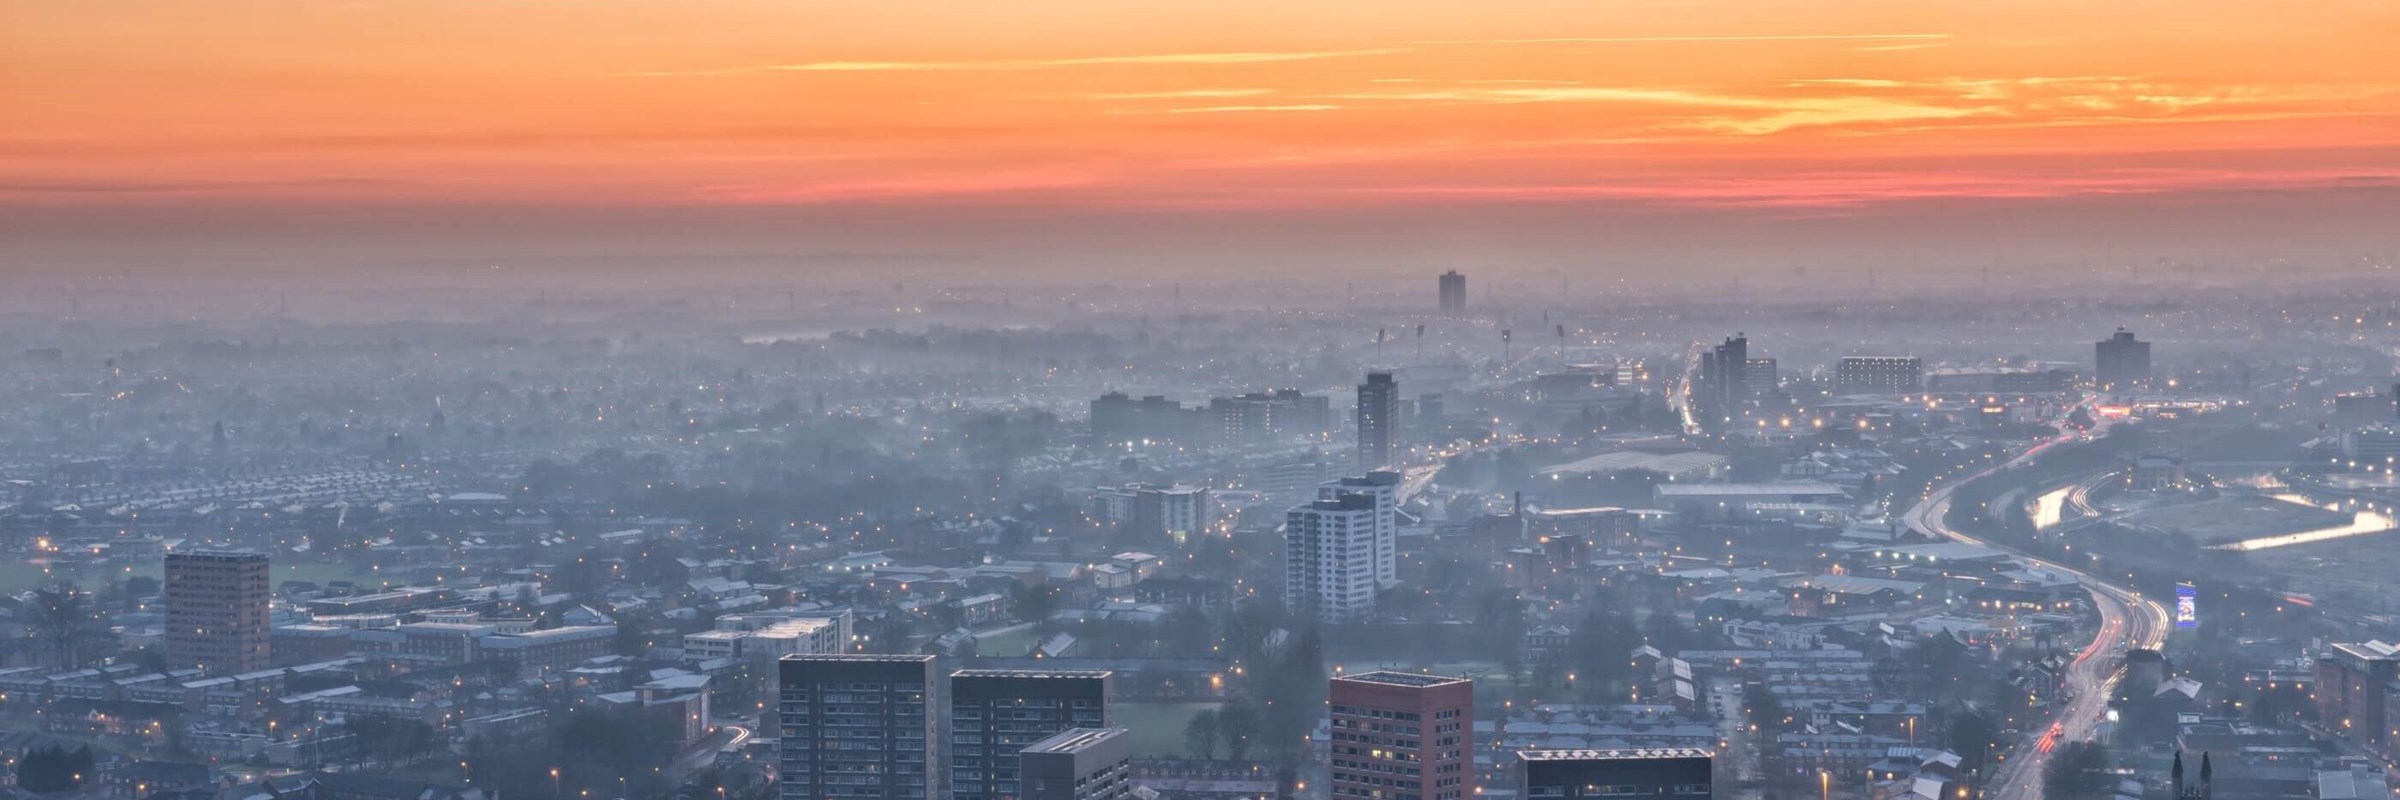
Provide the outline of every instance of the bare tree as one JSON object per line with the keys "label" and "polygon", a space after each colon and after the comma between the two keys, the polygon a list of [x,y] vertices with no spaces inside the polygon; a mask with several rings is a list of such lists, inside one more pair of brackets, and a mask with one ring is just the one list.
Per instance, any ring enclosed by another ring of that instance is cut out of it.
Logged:
{"label": "bare tree", "polygon": [[33,601],[27,609],[30,623],[36,634],[48,647],[56,658],[59,670],[73,670],[82,663],[82,647],[96,637],[98,619],[89,602],[87,595],[71,584],[62,584],[56,587],[35,590]]}

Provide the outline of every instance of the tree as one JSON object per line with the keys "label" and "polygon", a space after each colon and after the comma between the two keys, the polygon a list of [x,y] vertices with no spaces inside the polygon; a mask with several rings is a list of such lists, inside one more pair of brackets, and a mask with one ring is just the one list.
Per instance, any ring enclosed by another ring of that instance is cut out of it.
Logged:
{"label": "tree", "polygon": [[1213,624],[1206,612],[1191,606],[1176,607],[1158,626],[1152,637],[1163,651],[1154,655],[1174,657],[1206,656],[1217,639]]}
{"label": "tree", "polygon": [[1642,620],[1645,643],[1668,653],[1676,653],[1691,646],[1692,626],[1686,624],[1667,606],[1655,606]]}
{"label": "tree", "polygon": [[1972,712],[1959,711],[1948,722],[1948,748],[1961,756],[1962,762],[1961,766],[1970,772],[1981,773],[1985,768],[1988,757],[1997,747],[1997,732],[1991,722],[1980,715]]}
{"label": "tree", "polygon": [[1184,734],[1187,753],[1197,754],[1202,760],[1214,760],[1220,736],[1217,711],[1212,710],[1202,710],[1192,716],[1185,727]]}
{"label": "tree", "polygon": [[1631,616],[1619,610],[1594,610],[1580,621],[1570,634],[1566,665],[1575,672],[1576,684],[1595,697],[1619,695],[1612,684],[1625,678],[1630,671],[1630,654],[1640,643],[1639,633]]}
{"label": "tree", "polygon": [[1041,625],[1046,625],[1058,606],[1058,591],[1057,587],[1019,584],[1011,588],[1012,604],[1018,618]]}
{"label": "tree", "polygon": [[2042,776],[2044,796],[2047,800],[2069,800],[2073,798],[2097,796],[2106,793],[2111,786],[2107,770],[2109,763],[2105,749],[2095,742],[2074,742],[2061,747],[2046,765]]}
{"label": "tree", "polygon": [[17,781],[20,787],[33,794],[49,794],[70,792],[78,789],[95,774],[94,756],[88,747],[79,747],[71,751],[60,745],[51,746],[30,751],[19,759],[16,771]]}
{"label": "tree", "polygon": [[1237,761],[1246,760],[1259,727],[1260,715],[1258,709],[1245,703],[1235,703],[1223,707],[1216,715],[1217,724],[1231,759]]}
{"label": "tree", "polygon": [[157,647],[143,647],[121,655],[127,660],[139,666],[145,671],[153,673],[164,673],[170,670],[161,648]]}
{"label": "tree", "polygon": [[35,596],[29,608],[31,625],[56,658],[60,670],[70,670],[81,666],[82,646],[96,638],[98,620],[83,592],[69,583],[53,588],[35,590]]}
{"label": "tree", "polygon": [[1778,696],[1768,687],[1760,683],[1746,683],[1743,690],[1745,704],[1748,708],[1752,723],[1757,725],[1762,735],[1781,731],[1786,721],[1786,711]]}

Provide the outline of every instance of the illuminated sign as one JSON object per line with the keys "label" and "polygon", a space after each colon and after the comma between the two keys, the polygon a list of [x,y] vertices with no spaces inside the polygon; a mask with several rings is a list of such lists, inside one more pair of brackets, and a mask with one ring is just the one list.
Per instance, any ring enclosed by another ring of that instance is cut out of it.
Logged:
{"label": "illuminated sign", "polygon": [[2179,628],[2193,628],[2197,627],[2196,602],[2196,588],[2191,583],[2177,583],[2176,590],[2175,625]]}

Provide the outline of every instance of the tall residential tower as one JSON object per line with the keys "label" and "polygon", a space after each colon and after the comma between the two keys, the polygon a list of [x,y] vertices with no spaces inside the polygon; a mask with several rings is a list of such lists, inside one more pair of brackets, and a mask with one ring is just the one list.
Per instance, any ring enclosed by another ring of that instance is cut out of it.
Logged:
{"label": "tall residential tower", "polygon": [[1113,676],[1107,670],[1050,670],[970,669],[952,673],[949,691],[950,702],[949,763],[952,800],[1018,800],[1026,794],[1017,754],[1027,746],[1072,728],[1106,728],[1111,721],[1108,706]]}
{"label": "tall residential tower", "polygon": [[1473,684],[1469,679],[1414,673],[1380,671],[1334,678],[1329,687],[1331,792],[1334,797],[1376,797],[1388,800],[1461,800],[1474,793]]}
{"label": "tall residential tower", "polygon": [[2151,352],[2150,343],[2138,340],[2132,332],[2119,327],[2110,339],[2095,342],[2095,380],[2103,388],[2124,389],[2147,383],[2152,375]]}
{"label": "tall residential tower", "polygon": [[1355,414],[1355,429],[1357,437],[1357,460],[1362,471],[1385,468],[1391,462],[1401,407],[1401,398],[1398,386],[1391,372],[1369,372],[1364,383],[1357,386],[1357,406]]}
{"label": "tall residential tower", "polygon": [[175,668],[198,668],[214,674],[234,674],[264,670],[270,666],[269,604],[272,596],[270,564],[267,554],[253,552],[191,551],[166,555],[162,588],[167,663]]}
{"label": "tall residential tower", "polygon": [[1376,498],[1365,494],[1347,494],[1331,499],[1321,499],[1288,511],[1286,526],[1286,606],[1292,613],[1326,622],[1344,622],[1363,618],[1374,609],[1378,585],[1374,555],[1378,531]]}
{"label": "tall residential tower", "polygon": [[938,679],[932,655],[788,655],[779,661],[778,715],[780,725],[777,754],[781,800],[943,800],[937,702],[934,698]]}

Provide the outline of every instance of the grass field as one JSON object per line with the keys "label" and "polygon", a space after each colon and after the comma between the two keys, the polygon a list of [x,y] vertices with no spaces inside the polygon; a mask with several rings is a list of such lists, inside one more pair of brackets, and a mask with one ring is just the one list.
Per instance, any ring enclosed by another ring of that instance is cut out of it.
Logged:
{"label": "grass field", "polygon": [[[104,586],[111,576],[121,579],[138,576],[161,577],[161,565],[155,562],[137,565],[116,564],[99,566],[54,567],[38,563],[10,562],[0,564],[0,592],[14,593],[63,581],[72,581],[88,590]],[[355,574],[347,564],[276,564],[273,568],[273,584],[278,585],[287,580],[313,581],[321,584],[333,580],[352,580],[368,587],[383,583],[376,573]]]}
{"label": "grass field", "polygon": [[1204,710],[1214,710],[1223,704],[1213,702],[1122,702],[1114,704],[1112,711],[1116,726],[1131,730],[1133,758],[1195,757],[1199,754],[1187,753],[1183,733],[1191,717]]}
{"label": "grass field", "polygon": [[977,653],[984,656],[1009,657],[1018,657],[1027,655],[1038,642],[1038,630],[1031,626],[1027,626],[1021,629],[986,637],[977,637]]}

